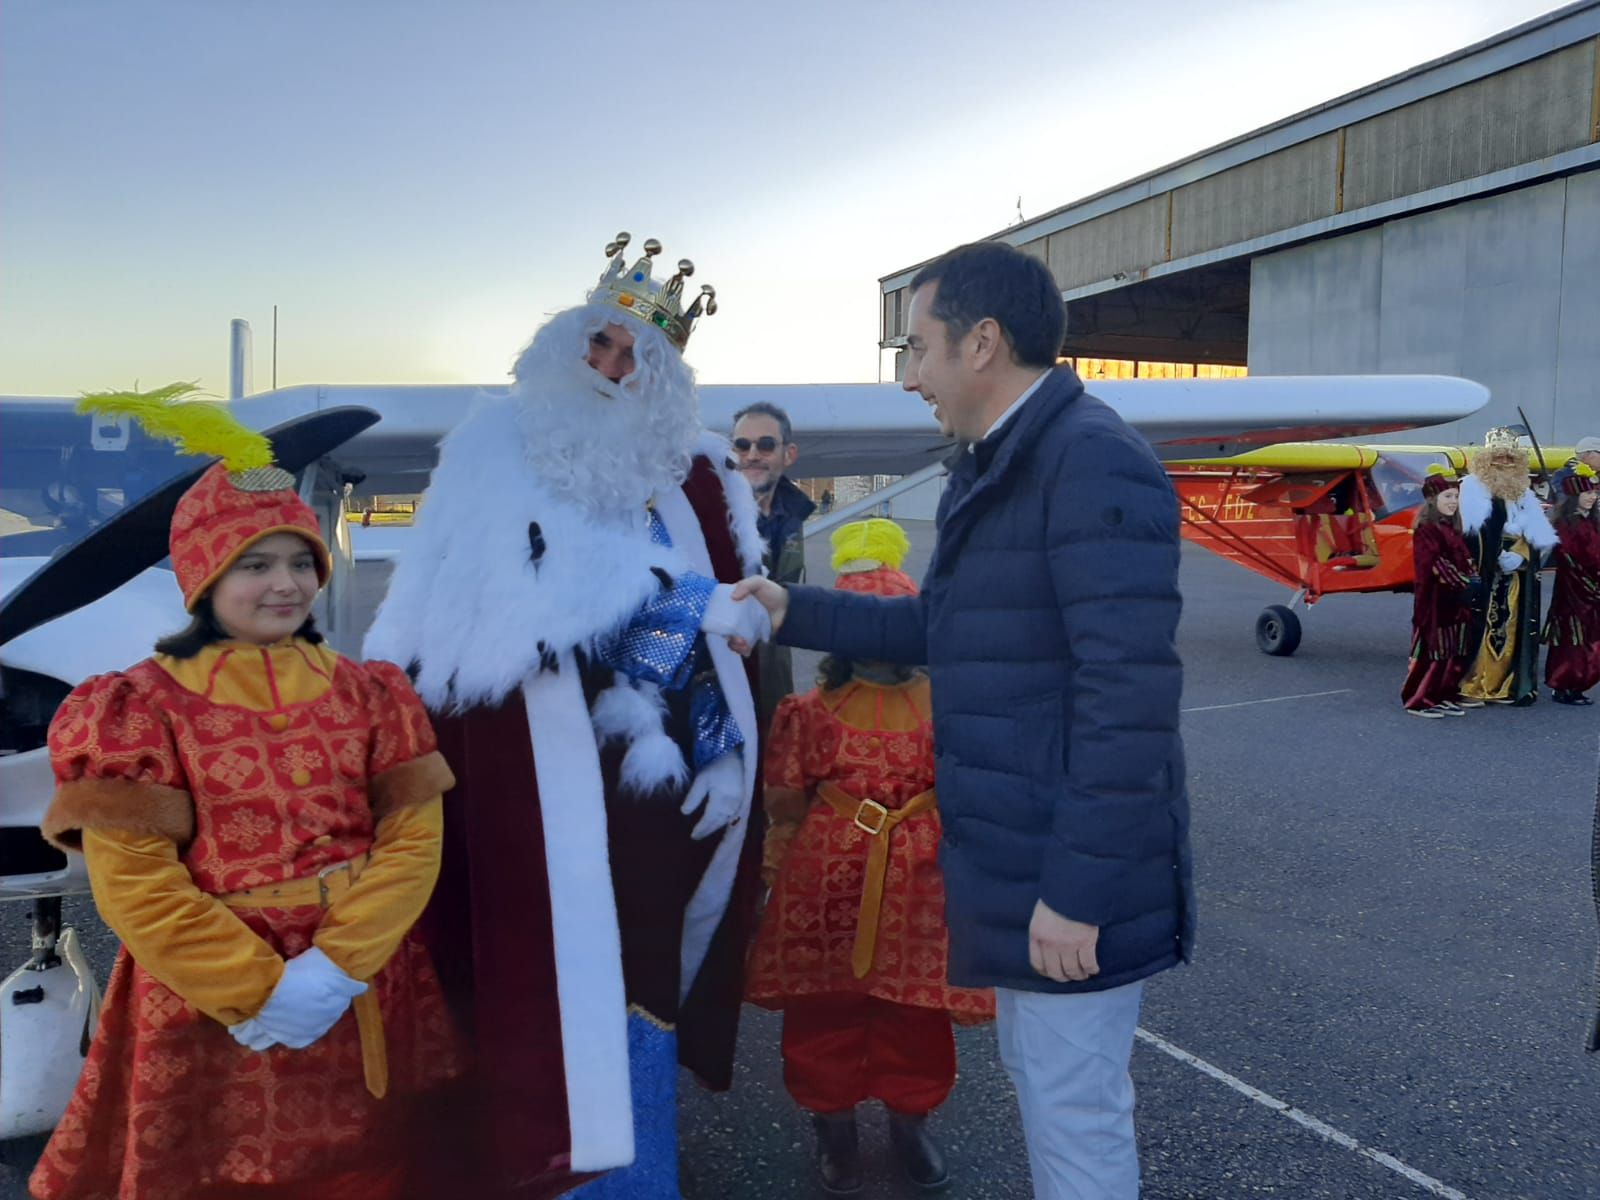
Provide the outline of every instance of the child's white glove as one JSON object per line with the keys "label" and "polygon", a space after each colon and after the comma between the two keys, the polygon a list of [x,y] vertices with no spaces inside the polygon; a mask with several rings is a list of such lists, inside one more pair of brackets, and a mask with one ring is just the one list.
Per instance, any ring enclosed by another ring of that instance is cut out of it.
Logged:
{"label": "child's white glove", "polygon": [[1522,566],[1525,560],[1523,556],[1513,551],[1502,551],[1497,559],[1500,570],[1505,573],[1514,572]]}
{"label": "child's white glove", "polygon": [[699,771],[692,782],[681,810],[686,815],[692,815],[704,805],[704,811],[691,832],[692,839],[700,840],[725,827],[739,815],[744,795],[743,766],[740,753],[736,750],[723,755]]}
{"label": "child's white glove", "polygon": [[751,645],[770,639],[772,631],[770,617],[765,608],[752,596],[736,602],[732,598],[733,584],[718,584],[714,590],[701,620],[700,628],[704,633],[721,635],[728,638],[742,638]]}
{"label": "child's white glove", "polygon": [[322,1037],[344,1013],[353,998],[365,992],[369,986],[350,977],[318,948],[314,947],[287,962],[283,974],[266,1004],[256,1016],[229,1028],[235,1039],[252,1050],[263,1051],[278,1043],[292,1049],[304,1048]]}

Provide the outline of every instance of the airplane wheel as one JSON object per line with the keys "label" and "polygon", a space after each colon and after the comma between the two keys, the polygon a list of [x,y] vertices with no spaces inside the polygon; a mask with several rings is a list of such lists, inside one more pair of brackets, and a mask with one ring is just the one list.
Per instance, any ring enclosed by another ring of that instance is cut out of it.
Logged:
{"label": "airplane wheel", "polygon": [[1293,611],[1283,605],[1268,605],[1257,618],[1255,633],[1258,646],[1261,651],[1271,656],[1285,656],[1292,655],[1300,643],[1302,635],[1301,623]]}

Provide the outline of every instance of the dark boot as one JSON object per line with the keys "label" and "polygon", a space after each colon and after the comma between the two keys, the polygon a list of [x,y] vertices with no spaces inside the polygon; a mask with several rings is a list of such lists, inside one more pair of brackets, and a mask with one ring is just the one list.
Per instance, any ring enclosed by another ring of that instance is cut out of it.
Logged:
{"label": "dark boot", "polygon": [[817,1137],[818,1169],[823,1188],[832,1195],[849,1195],[859,1192],[864,1184],[859,1147],[855,1111],[851,1109],[845,1112],[829,1114],[814,1113],[812,1118]]}
{"label": "dark boot", "polygon": [[890,1139],[897,1158],[912,1182],[921,1189],[929,1191],[943,1189],[950,1180],[944,1156],[927,1131],[925,1116],[917,1116],[889,1112]]}

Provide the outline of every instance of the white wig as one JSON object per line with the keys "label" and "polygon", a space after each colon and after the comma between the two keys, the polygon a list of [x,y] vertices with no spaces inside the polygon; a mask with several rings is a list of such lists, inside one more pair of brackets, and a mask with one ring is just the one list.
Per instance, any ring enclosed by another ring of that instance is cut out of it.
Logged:
{"label": "white wig", "polygon": [[[658,491],[681,484],[687,476],[701,427],[693,374],[678,351],[660,330],[593,302],[555,314],[535,335],[514,362],[512,395],[519,401],[519,421],[525,437],[528,458],[546,486],[603,516],[636,510]],[[635,370],[615,384],[585,362],[591,336],[614,322],[634,334]]]}

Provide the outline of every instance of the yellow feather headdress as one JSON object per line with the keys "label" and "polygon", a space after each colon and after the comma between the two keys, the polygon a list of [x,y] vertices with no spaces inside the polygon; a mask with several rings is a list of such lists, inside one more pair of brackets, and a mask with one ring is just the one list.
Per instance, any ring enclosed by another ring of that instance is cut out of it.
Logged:
{"label": "yellow feather headdress", "polygon": [[220,458],[231,475],[273,466],[272,446],[265,436],[246,427],[219,402],[191,400],[200,390],[194,382],[175,382],[148,392],[112,391],[85,394],[76,406],[79,413],[129,417],[138,423],[150,436],[174,442],[184,454]]}

